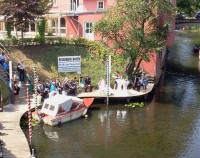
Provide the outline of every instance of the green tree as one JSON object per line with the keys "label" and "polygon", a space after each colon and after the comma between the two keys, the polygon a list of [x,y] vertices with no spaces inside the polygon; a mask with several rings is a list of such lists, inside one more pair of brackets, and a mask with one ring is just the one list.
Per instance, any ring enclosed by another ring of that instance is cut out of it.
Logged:
{"label": "green tree", "polygon": [[50,2],[50,0],[1,0],[0,3],[0,14],[5,16],[5,22],[12,22],[14,27],[16,27],[16,29],[21,31],[21,35],[23,39],[23,33],[26,29],[29,23],[35,21],[39,17],[46,13],[51,7]]}
{"label": "green tree", "polygon": [[45,38],[46,24],[46,20],[43,18],[42,17],[39,21],[38,19],[37,28],[39,35],[36,39],[38,39],[38,40],[40,44],[44,44],[45,42]]}
{"label": "green tree", "polygon": [[117,0],[116,5],[110,7],[100,20],[95,26],[95,30],[102,38],[107,44],[111,46],[114,51],[119,52],[124,54],[128,61],[128,65],[126,67],[126,74],[129,76],[136,73],[140,65],[143,60],[149,63],[152,54],[161,50],[165,42],[167,36],[168,30],[168,23],[170,19],[175,11],[175,8],[173,4],[166,0],[154,0],[156,1],[148,0]]}
{"label": "green tree", "polygon": [[189,16],[192,16],[195,12],[200,10],[200,0],[177,0],[177,4],[178,12],[183,13]]}

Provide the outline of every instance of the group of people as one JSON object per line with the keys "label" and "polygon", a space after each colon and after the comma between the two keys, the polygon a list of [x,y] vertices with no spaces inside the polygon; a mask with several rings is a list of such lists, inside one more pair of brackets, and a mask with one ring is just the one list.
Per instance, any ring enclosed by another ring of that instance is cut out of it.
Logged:
{"label": "group of people", "polygon": [[[25,69],[25,65],[23,60],[22,60],[18,62],[16,69],[16,71],[14,71],[12,77],[10,79],[9,85],[11,93],[11,103],[13,103],[17,101],[18,101],[19,97],[20,89],[22,85],[22,82],[24,82],[26,77],[28,78],[29,75],[28,74],[28,70]],[[30,79],[26,80],[28,81]]]}
{"label": "group of people", "polygon": [[141,76],[134,75],[132,79],[130,84],[132,85],[133,89],[138,90],[136,91],[140,92],[142,87],[143,92],[146,92],[148,83],[148,78],[145,73],[144,74],[143,72]]}
{"label": "group of people", "polygon": [[75,77],[71,79],[66,78],[62,81],[58,78],[54,79],[50,78],[43,81],[40,80],[38,76],[37,80],[37,93],[42,96],[43,100],[44,99],[56,94],[60,94],[64,93],[67,95],[77,95],[78,92],[83,92],[92,91],[91,79],[88,74],[85,78],[81,77],[77,81],[77,78]]}
{"label": "group of people", "polygon": [[[131,80],[130,79],[129,87],[133,88],[133,89],[138,91],[139,92],[140,92],[142,87],[143,92],[146,92],[148,83],[148,78],[146,74],[144,73],[140,73],[138,74],[133,76]],[[117,84],[116,80],[118,79],[122,79],[122,77],[119,71],[117,71],[115,75],[111,76],[114,78],[115,78],[114,87],[114,89],[117,89]]]}
{"label": "group of people", "polygon": [[[16,71],[14,72],[12,77],[10,79],[9,68],[9,64],[7,59],[5,53],[2,53],[0,56],[0,63],[3,67],[4,69],[7,73],[7,79],[10,80],[9,85],[11,93],[11,103],[13,103],[18,100],[18,98],[20,90],[21,85],[21,81],[24,81],[25,75],[23,77],[22,74],[20,71],[16,72]],[[25,65],[24,67],[23,61],[18,62],[17,71],[19,66],[20,68],[22,64],[23,66],[24,71],[25,69]],[[25,74],[25,71],[24,72]]]}

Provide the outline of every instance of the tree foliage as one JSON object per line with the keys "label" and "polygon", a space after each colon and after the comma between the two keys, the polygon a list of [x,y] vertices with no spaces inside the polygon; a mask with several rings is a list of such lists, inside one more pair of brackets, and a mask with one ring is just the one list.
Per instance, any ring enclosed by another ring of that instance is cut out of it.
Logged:
{"label": "tree foliage", "polygon": [[12,31],[11,24],[10,23],[6,23],[5,26],[5,28],[7,32],[7,38],[9,38],[10,40],[11,36],[11,29]]}
{"label": "tree foliage", "polygon": [[177,4],[178,12],[183,13],[189,16],[192,16],[195,12],[200,10],[200,0],[177,0]]}
{"label": "tree foliage", "polygon": [[149,0],[117,0],[116,4],[108,9],[99,22],[95,25],[95,29],[96,33],[100,34],[103,40],[109,45],[117,52],[123,53],[128,59],[128,64],[126,68],[126,72],[129,77],[136,72],[140,65],[143,60],[148,62],[153,53],[161,50],[164,44],[165,40],[167,36],[168,29],[167,27],[171,17],[175,11],[175,6],[166,0],[153,0],[155,1]]}
{"label": "tree foliage", "polygon": [[44,18],[40,18],[42,19],[38,20],[37,24],[37,28],[39,35],[40,36],[36,37],[40,44],[44,44],[45,42],[45,34],[47,23],[45,19]]}
{"label": "tree foliage", "polygon": [[0,14],[5,16],[6,23],[7,22],[12,22],[13,26],[17,28],[17,30],[25,31],[26,28],[29,23],[34,21],[39,17],[46,13],[50,8],[51,6],[49,2],[51,0],[4,0],[0,1]]}

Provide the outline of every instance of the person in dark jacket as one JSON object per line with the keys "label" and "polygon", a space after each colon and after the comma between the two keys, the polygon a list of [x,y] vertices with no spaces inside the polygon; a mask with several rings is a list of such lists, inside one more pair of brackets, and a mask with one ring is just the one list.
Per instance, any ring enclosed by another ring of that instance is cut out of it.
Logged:
{"label": "person in dark jacket", "polygon": [[13,88],[13,92],[15,97],[15,101],[18,101],[19,96],[20,88],[17,83],[15,83]]}
{"label": "person in dark jacket", "polygon": [[91,79],[89,76],[89,75],[87,75],[84,81],[85,92],[87,92],[88,87],[91,93],[92,90]]}

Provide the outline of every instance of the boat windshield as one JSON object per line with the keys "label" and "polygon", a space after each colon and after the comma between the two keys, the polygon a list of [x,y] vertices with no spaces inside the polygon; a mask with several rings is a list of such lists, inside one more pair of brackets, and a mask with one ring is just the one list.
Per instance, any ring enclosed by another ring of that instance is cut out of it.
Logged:
{"label": "boat windshield", "polygon": [[60,106],[58,110],[58,114],[65,112],[65,110]]}
{"label": "boat windshield", "polygon": [[44,108],[47,109],[49,108],[49,104],[45,104]]}
{"label": "boat windshield", "polygon": [[56,106],[51,105],[50,106],[49,110],[52,111],[54,111],[55,107]]}

